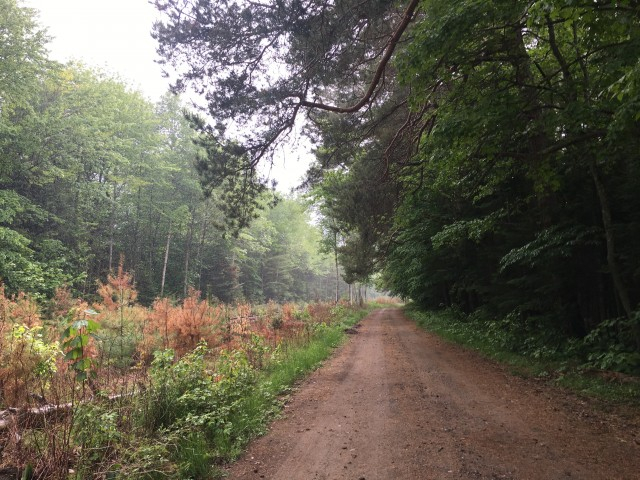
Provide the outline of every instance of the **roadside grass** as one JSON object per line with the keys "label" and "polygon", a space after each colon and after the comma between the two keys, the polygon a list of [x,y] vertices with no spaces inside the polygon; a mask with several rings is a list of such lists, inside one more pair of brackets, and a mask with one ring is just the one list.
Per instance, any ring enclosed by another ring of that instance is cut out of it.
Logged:
{"label": "roadside grass", "polygon": [[242,401],[241,414],[231,422],[233,430],[240,433],[233,442],[218,441],[216,451],[217,461],[227,463],[237,458],[251,439],[265,433],[269,422],[278,416],[282,409],[282,398],[292,391],[296,383],[320,366],[347,337],[345,330],[355,325],[376,307],[368,304],[365,308],[355,310],[345,309],[336,316],[341,320],[334,323],[316,325],[306,344],[285,347],[259,375],[255,387]]}
{"label": "roadside grass", "polygon": [[536,378],[568,389],[578,394],[608,403],[623,404],[640,407],[640,378],[615,374],[606,375],[584,367],[585,362],[572,345],[554,345],[554,341],[548,341],[549,346],[545,346],[545,339],[526,339],[521,344],[535,343],[535,348],[522,348],[527,352],[517,351],[516,342],[492,323],[468,318],[455,311],[442,311],[436,312],[422,311],[413,305],[404,306],[404,312],[422,328],[450,342],[458,344],[474,350],[491,359],[508,366],[512,374],[526,378]]}
{"label": "roadside grass", "polygon": [[[118,416],[108,403],[86,403],[79,413],[73,434],[82,444],[83,461],[79,463],[75,474],[67,480],[97,478],[96,471],[114,480],[133,478],[144,480],[166,479],[185,480],[211,480],[224,478],[223,466],[236,459],[243,451],[251,439],[266,433],[268,424],[280,414],[286,396],[302,378],[320,366],[347,337],[345,330],[355,325],[375,307],[349,308],[341,305],[332,308],[328,323],[309,322],[303,337],[280,343],[275,350],[260,349],[265,358],[259,363],[263,368],[256,368],[246,351],[240,349],[220,350],[213,356],[204,342],[175,362],[173,350],[156,351],[150,367],[148,387],[140,395],[123,400],[135,425],[126,433],[117,431]],[[114,456],[113,461],[108,459],[106,453]]]}
{"label": "roadside grass", "polygon": [[340,321],[330,325],[321,324],[316,327],[307,344],[286,348],[279,358],[268,366],[258,383],[260,387],[255,391],[258,396],[266,391],[272,396],[278,396],[289,392],[295,383],[322,365],[323,361],[331,355],[335,348],[339,347],[346,340],[345,330],[355,325],[373,309],[370,305],[365,308],[352,311],[347,310],[340,316]]}

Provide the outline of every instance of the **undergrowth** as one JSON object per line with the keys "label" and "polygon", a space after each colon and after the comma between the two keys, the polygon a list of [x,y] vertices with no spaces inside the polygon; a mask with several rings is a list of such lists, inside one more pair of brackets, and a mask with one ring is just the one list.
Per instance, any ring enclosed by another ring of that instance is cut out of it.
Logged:
{"label": "undergrowth", "polygon": [[[51,469],[43,476],[45,470],[38,465],[38,475],[30,478],[56,478],[68,480],[93,479],[123,480],[133,478],[142,480],[169,479],[213,480],[223,477],[222,466],[238,456],[251,438],[263,434],[269,421],[276,417],[281,409],[282,399],[304,375],[318,367],[345,338],[345,330],[359,321],[370,310],[339,305],[331,308],[321,323],[310,317],[304,319],[306,334],[271,346],[255,334],[242,346],[212,350],[203,339],[193,350],[179,356],[173,349],[155,350],[141,390],[115,399],[105,396],[77,404],[70,418],[68,442],[75,455],[65,461],[69,474],[56,473]],[[33,428],[23,437],[44,438],[39,443],[48,442],[45,433]],[[50,447],[43,444],[40,452],[47,453]]]}
{"label": "undergrowth", "polygon": [[371,305],[368,309],[346,310],[340,315],[340,322],[332,325],[323,324],[317,324],[311,341],[303,346],[286,350],[279,361],[275,362],[266,370],[263,379],[263,384],[272,394],[277,395],[287,392],[292,385],[307,373],[317,368],[345,338],[344,330],[358,323],[371,309]]}
{"label": "undergrowth", "polygon": [[[200,346],[177,363],[166,368],[166,353],[157,353],[152,372],[152,383],[159,391],[164,403],[157,401],[156,393],[147,394],[145,424],[149,432],[160,432],[169,457],[174,466],[176,475],[165,470],[165,478],[213,479],[223,476],[218,466],[236,458],[251,438],[265,433],[268,422],[278,415],[281,407],[281,396],[291,390],[296,381],[319,366],[345,338],[344,330],[358,322],[369,311],[364,309],[354,310],[338,307],[337,322],[314,324],[306,343],[283,345],[271,353],[270,360],[262,371],[251,366],[245,353],[239,351],[224,353],[218,358],[217,369],[208,373],[205,361],[206,347]],[[153,382],[154,375],[160,376]]]}
{"label": "undergrowth", "polygon": [[557,385],[568,388],[580,394],[610,402],[640,405],[640,379],[636,376],[595,368],[590,362],[591,356],[585,352],[584,343],[579,340],[566,340],[559,337],[514,333],[508,327],[509,321],[490,320],[477,316],[469,316],[453,309],[436,312],[422,311],[413,304],[404,308],[406,314],[422,328],[436,334],[446,340],[463,345],[501,363],[509,366],[513,374],[547,380]]}
{"label": "undergrowth", "polygon": [[[212,365],[207,362],[207,349],[204,343],[175,363],[171,362],[172,350],[156,352],[150,373],[151,387],[139,401],[143,431],[142,447],[130,453],[127,465],[119,469],[114,479],[129,478],[134,470],[138,478],[213,479],[223,477],[221,465],[234,460],[241,452],[251,438],[265,433],[268,422],[277,416],[281,407],[281,396],[290,391],[295,382],[320,365],[344,339],[344,329],[356,323],[368,312],[364,309],[356,310],[340,307],[333,312],[337,321],[329,323],[309,323],[311,331],[304,343],[283,343],[269,352],[262,369],[256,368],[249,360],[247,352],[239,350],[220,352]],[[154,466],[159,454],[165,459],[164,467]]]}
{"label": "undergrowth", "polygon": [[149,309],[137,304],[131,277],[121,268],[99,287],[100,300],[90,305],[61,289],[46,310],[25,295],[6,297],[0,284],[0,469],[8,467],[22,472],[25,479],[70,480],[170,479],[201,480],[220,478],[220,466],[238,456],[249,439],[264,432],[268,421],[278,413],[281,399],[303,375],[317,367],[345,337],[344,331],[365,315],[369,310],[341,304],[317,303],[302,305],[269,303],[261,306],[212,304],[200,299],[200,292],[192,291],[181,303],[159,298]]}

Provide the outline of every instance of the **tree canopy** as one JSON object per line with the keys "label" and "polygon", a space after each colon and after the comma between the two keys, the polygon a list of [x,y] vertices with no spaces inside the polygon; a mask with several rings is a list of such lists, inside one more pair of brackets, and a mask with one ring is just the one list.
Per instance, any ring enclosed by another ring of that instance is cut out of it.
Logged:
{"label": "tree canopy", "polygon": [[62,285],[83,296],[92,295],[97,281],[103,281],[120,266],[130,272],[144,304],[159,296],[187,297],[192,287],[213,299],[225,301],[309,300],[332,298],[335,287],[331,260],[317,253],[317,237],[302,201],[279,197],[279,206],[272,210],[274,193],[267,195],[264,188],[250,182],[242,182],[224,173],[241,169],[248,156],[231,145],[223,146],[207,133],[200,117],[190,112],[187,116],[181,99],[168,93],[156,105],[115,77],[79,64],[59,64],[48,59],[46,33],[35,20],[36,12],[10,0],[3,0],[0,16],[0,238],[0,281],[9,295],[25,292],[41,299],[51,298]]}
{"label": "tree canopy", "polygon": [[214,121],[212,133],[222,140],[226,135],[237,142],[250,158],[249,166],[254,167],[261,159],[270,157],[276,144],[285,138],[301,115],[313,116],[315,111],[356,114],[363,119],[376,104],[382,103],[389,91],[387,83],[393,81],[386,73],[389,62],[416,10],[418,1],[412,0],[408,7],[393,1],[377,0],[327,2],[323,0],[263,2],[184,0],[158,0],[154,3],[163,16],[153,30],[159,45],[158,51],[169,74],[174,76],[174,90],[179,91],[190,88],[201,94],[207,103],[206,111]]}
{"label": "tree canopy", "polygon": [[350,280],[380,272],[386,288],[428,306],[455,306],[463,310],[507,318],[514,331],[543,331],[582,336],[592,331],[602,335],[614,317],[620,351],[640,349],[637,231],[638,192],[640,33],[640,4],[635,0],[583,2],[569,0],[503,1],[361,1],[285,0],[273,2],[156,0],[163,17],[154,30],[167,69],[173,69],[176,90],[190,87],[203,94],[215,125],[210,132],[220,141],[230,138],[250,157],[249,166],[261,161],[301,117],[306,118],[306,131],[315,144],[316,164],[310,169],[306,186],[313,188],[331,227],[340,232],[341,261]]}

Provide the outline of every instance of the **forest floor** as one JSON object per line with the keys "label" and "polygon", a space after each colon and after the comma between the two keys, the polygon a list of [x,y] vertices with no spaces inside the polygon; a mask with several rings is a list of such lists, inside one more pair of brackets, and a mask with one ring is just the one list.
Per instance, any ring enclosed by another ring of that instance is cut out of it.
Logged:
{"label": "forest floor", "polygon": [[640,479],[640,414],[632,408],[607,407],[538,381],[512,375],[507,368],[421,330],[398,309],[388,308],[371,313],[353,331],[350,341],[336,351],[335,355],[301,384],[288,400],[282,418],[273,423],[268,434],[254,441],[244,455],[228,469],[229,479],[317,480],[472,479]]}

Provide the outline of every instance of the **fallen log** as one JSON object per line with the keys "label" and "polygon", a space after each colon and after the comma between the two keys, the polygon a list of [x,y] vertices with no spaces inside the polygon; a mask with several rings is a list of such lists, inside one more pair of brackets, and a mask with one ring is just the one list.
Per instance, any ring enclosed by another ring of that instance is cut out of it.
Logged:
{"label": "fallen log", "polygon": [[0,412],[0,431],[8,429],[10,425],[15,424],[21,426],[36,427],[40,427],[44,425],[46,421],[59,419],[61,417],[66,416],[73,407],[73,403],[58,404],[50,404],[39,407],[24,408],[24,409],[11,408]]}
{"label": "fallen log", "polygon": [[10,423],[12,418],[18,413],[19,409],[14,408],[10,408],[5,410],[0,411],[0,431],[7,429]]}
{"label": "fallen log", "polygon": [[[59,420],[67,415],[77,404],[71,403],[65,403],[63,404],[49,404],[38,407],[22,408],[10,408],[0,411],[0,431],[7,430],[13,423],[21,427],[35,428],[44,426],[47,421],[54,421]],[[133,396],[136,392],[109,395],[101,398],[112,402],[124,398]]]}

